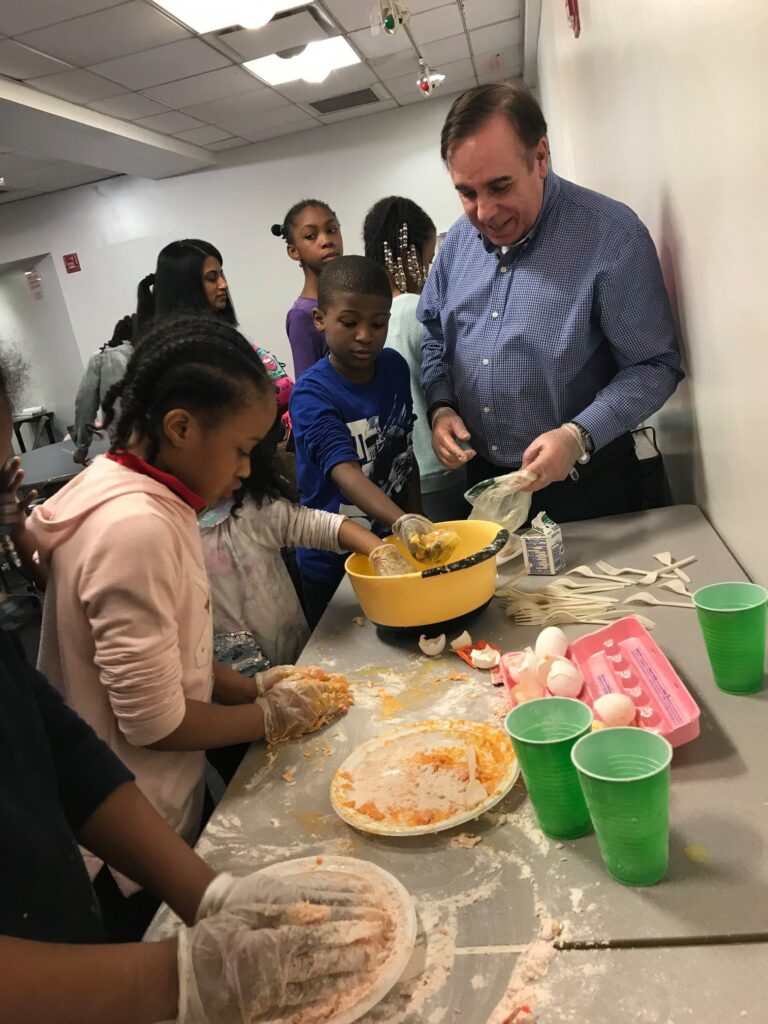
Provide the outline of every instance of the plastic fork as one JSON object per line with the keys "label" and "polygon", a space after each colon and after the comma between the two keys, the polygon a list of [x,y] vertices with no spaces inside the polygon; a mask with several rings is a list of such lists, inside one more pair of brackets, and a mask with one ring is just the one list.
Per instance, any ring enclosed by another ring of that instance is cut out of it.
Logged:
{"label": "plastic fork", "polygon": [[691,602],[677,602],[661,600],[651,593],[646,592],[642,592],[625,599],[624,604],[646,604],[656,606],[676,607],[693,609],[696,606]]}
{"label": "plastic fork", "polygon": [[[566,576],[575,575],[579,575],[588,577],[592,579],[599,579],[614,583],[620,582],[618,577],[605,574],[597,573],[588,565],[579,565],[567,571]],[[632,585],[638,581],[622,578],[625,586]]]}
{"label": "plastic fork", "polygon": [[[663,565],[667,570],[673,563],[673,559],[670,551],[666,551],[655,554],[653,557]],[[689,576],[679,568],[675,568],[674,571],[675,575],[686,584],[690,584],[691,580]]]}
{"label": "plastic fork", "polygon": [[622,576],[626,574],[634,574],[642,576],[647,574],[649,570],[643,569],[639,569],[631,567],[618,568],[604,561],[596,561],[595,565],[598,570],[610,576]]}
{"label": "plastic fork", "polygon": [[638,580],[637,583],[643,585],[651,585],[657,582],[658,578],[671,570],[688,565],[697,560],[695,555],[689,557],[652,571]]}

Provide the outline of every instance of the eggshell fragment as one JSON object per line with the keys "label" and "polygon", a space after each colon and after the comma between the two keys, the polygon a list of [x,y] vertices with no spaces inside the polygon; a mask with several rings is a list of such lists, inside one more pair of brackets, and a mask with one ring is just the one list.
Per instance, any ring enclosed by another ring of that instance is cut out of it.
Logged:
{"label": "eggshell fragment", "polygon": [[636,716],[636,708],[634,702],[626,694],[608,693],[598,698],[594,703],[593,708],[596,715],[609,727],[628,726],[634,724]]}
{"label": "eggshell fragment", "polygon": [[473,666],[479,669],[490,669],[495,667],[499,664],[500,658],[499,652],[490,647],[480,649],[472,649],[470,656]]}
{"label": "eggshell fragment", "polygon": [[464,631],[462,634],[450,642],[450,648],[454,651],[464,647],[471,646],[472,642],[472,638],[468,632]]}
{"label": "eggshell fragment", "polygon": [[419,639],[419,646],[422,652],[427,656],[436,657],[443,653],[446,645],[446,637],[444,633],[435,638],[428,638],[423,633]]}
{"label": "eggshell fragment", "polygon": [[582,674],[576,665],[564,658],[558,658],[553,660],[547,676],[547,689],[555,696],[576,698],[583,688],[584,680]]}
{"label": "eggshell fragment", "polygon": [[535,654],[540,657],[552,657],[557,658],[565,656],[568,646],[568,642],[567,638],[562,630],[555,626],[551,626],[544,629],[539,635],[535,644]]}

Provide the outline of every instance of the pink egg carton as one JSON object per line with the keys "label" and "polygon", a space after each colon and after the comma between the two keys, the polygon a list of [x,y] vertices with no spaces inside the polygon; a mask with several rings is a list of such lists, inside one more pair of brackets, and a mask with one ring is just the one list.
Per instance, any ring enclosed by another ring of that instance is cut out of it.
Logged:
{"label": "pink egg carton", "polygon": [[[624,693],[633,700],[637,709],[635,725],[655,732],[667,739],[674,748],[697,738],[700,731],[700,710],[669,661],[647,631],[635,616],[627,616],[601,629],[576,639],[569,647],[567,657],[577,665],[584,677],[585,684],[579,698],[591,707],[598,698],[609,693]],[[491,677],[497,685],[504,683],[509,693],[514,685],[504,660],[515,655],[504,655]]]}

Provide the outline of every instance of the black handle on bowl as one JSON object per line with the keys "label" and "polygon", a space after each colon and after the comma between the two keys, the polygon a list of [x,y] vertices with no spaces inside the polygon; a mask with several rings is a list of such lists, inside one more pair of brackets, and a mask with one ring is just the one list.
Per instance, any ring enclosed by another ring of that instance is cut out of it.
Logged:
{"label": "black handle on bowl", "polygon": [[505,529],[500,529],[493,541],[485,547],[470,556],[444,565],[427,569],[421,572],[421,578],[428,578],[457,571],[471,567],[487,560],[499,553],[509,539],[509,532]]}

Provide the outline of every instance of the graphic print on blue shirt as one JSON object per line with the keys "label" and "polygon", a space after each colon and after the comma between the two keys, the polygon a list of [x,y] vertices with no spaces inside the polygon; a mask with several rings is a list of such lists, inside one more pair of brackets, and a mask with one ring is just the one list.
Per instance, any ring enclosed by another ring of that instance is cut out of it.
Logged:
{"label": "graphic print on blue shirt", "polygon": [[[359,461],[364,475],[395,500],[407,486],[413,465],[412,442],[413,413],[407,362],[396,351],[384,349],[378,357],[375,376],[365,384],[352,382],[341,376],[326,357],[305,373],[297,384],[291,400],[291,416],[295,438],[297,479],[302,504],[344,515],[382,536],[389,531],[379,522],[371,522],[357,506],[350,504],[330,477],[333,467],[344,462]],[[313,549],[298,549],[298,561],[302,574],[319,581],[333,579],[346,557]]]}

